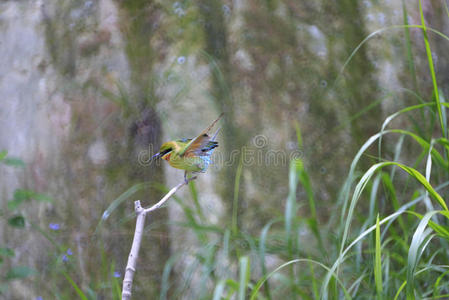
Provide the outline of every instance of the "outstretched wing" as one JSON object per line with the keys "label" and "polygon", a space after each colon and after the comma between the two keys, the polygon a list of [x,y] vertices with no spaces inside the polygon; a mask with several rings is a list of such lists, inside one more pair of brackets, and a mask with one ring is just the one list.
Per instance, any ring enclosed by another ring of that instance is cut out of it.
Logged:
{"label": "outstretched wing", "polygon": [[210,130],[213,128],[216,123],[220,120],[223,115],[223,113],[204,130],[195,138],[191,140],[179,154],[181,156],[189,157],[196,156],[201,156],[208,155],[208,152],[218,146],[218,142],[214,141],[214,138],[211,139],[209,135]]}

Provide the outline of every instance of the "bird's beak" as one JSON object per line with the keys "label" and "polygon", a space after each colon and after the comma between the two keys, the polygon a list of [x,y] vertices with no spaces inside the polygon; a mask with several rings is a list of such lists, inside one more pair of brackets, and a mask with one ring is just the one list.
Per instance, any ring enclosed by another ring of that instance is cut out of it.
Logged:
{"label": "bird's beak", "polygon": [[160,158],[161,156],[160,152],[159,152],[155,154],[151,157],[152,160]]}

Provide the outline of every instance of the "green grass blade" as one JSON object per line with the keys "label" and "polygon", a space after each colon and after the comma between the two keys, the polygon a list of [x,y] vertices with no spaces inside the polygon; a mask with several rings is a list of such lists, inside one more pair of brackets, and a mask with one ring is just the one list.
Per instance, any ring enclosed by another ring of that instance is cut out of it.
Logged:
{"label": "green grass blade", "polygon": [[381,127],[378,145],[378,156],[381,157],[381,147],[383,135],[387,126],[392,120],[401,115],[405,113],[431,106],[435,105],[435,103],[431,102],[433,103],[424,103],[407,107],[388,116],[383,123]]}
{"label": "green grass blade", "polygon": [[318,227],[318,222],[316,210],[315,201],[313,190],[310,180],[310,178],[307,172],[304,167],[303,161],[301,159],[297,159],[296,166],[298,174],[299,180],[304,188],[308,197],[310,213],[310,218],[307,218],[311,229],[318,241],[320,249],[324,250],[322,239]]}
{"label": "green grass blade", "polygon": [[201,221],[205,222],[206,220],[206,219],[203,213],[201,206],[199,202],[199,198],[197,190],[194,181],[190,181],[188,185],[189,187],[190,193],[191,195],[195,206],[196,212],[199,217]]}
{"label": "green grass blade", "polygon": [[241,300],[245,300],[246,298],[246,292],[250,276],[250,264],[248,256],[244,256],[239,259],[239,271],[240,275],[239,278],[239,282],[238,299]]}
{"label": "green grass blade", "polygon": [[173,267],[179,257],[179,255],[175,255],[171,257],[170,257],[166,263],[165,264],[163,271],[162,278],[160,295],[159,300],[163,300],[167,299],[167,295],[170,284],[169,280],[170,278],[170,274]]}
{"label": "green grass blade", "polygon": [[[399,208],[399,203],[396,194],[395,188],[388,173],[382,171],[381,175],[382,181],[384,185],[384,187],[390,196],[391,202],[393,206],[393,208],[396,212]],[[406,240],[408,230],[407,229],[405,225],[404,221],[400,215],[398,218],[398,222],[402,230],[404,235],[404,239]]]}
{"label": "green grass blade", "polygon": [[226,286],[226,281],[224,280],[220,280],[218,284],[216,286],[214,290],[213,297],[213,299],[211,300],[220,300],[222,299],[222,295]]}
{"label": "green grass blade", "polygon": [[[425,177],[427,181],[430,181],[430,178],[432,166],[432,152],[434,141],[433,139],[430,144],[428,153],[427,157],[426,168]],[[434,209],[432,204],[429,198],[428,197],[428,193],[426,190],[426,196],[424,200],[424,202],[428,211],[433,211]]]}
{"label": "green grass blade", "polygon": [[299,124],[296,120],[295,122],[295,128],[297,139],[298,148],[301,149],[303,148],[303,143],[302,136]]}
{"label": "green grass blade", "polygon": [[446,271],[438,277],[436,281],[435,282],[433,290],[433,296],[436,297],[440,296],[439,293],[439,288],[441,280],[445,277],[443,276],[445,276],[449,274],[449,270],[447,271]]}
{"label": "green grass blade", "polygon": [[430,50],[430,45],[427,33],[427,28],[425,22],[424,15],[422,7],[422,0],[419,0],[419,9],[421,21],[425,47],[429,66],[429,70],[431,75],[434,95],[441,127],[442,131],[444,137],[447,137],[446,133],[445,122],[443,119],[438,87],[435,73],[434,66],[431,49]]}
{"label": "green grass blade", "polygon": [[[417,80],[415,64],[413,56],[411,39],[410,36],[410,31],[409,27],[405,27],[404,29],[407,54],[407,61],[409,66],[409,70],[413,81],[413,85],[416,91],[418,91],[418,80]],[[402,4],[403,20],[405,26],[408,26],[408,15],[405,0],[402,0]]]}
{"label": "green grass blade", "polygon": [[[272,220],[264,226],[262,230],[260,235],[259,248],[259,254],[261,267],[262,271],[262,275],[265,276],[267,273],[265,262],[266,252],[266,244],[268,232],[271,227],[273,224],[282,220],[283,219],[280,218]],[[269,300],[270,298],[271,300],[271,295],[269,286],[268,282],[264,285],[265,289],[265,292]]]}
{"label": "green grass blade", "polygon": [[383,291],[382,276],[381,255],[381,247],[380,230],[379,219],[379,215],[378,213],[376,220],[375,242],[375,267],[374,272],[376,287],[377,294],[377,298],[381,300],[383,299]]}
{"label": "green grass blade", "polygon": [[413,236],[408,255],[407,266],[407,285],[406,290],[407,298],[413,299],[415,297],[414,292],[414,275],[416,267],[418,264],[423,249],[423,245],[429,235],[432,230],[425,230],[432,216],[439,212],[437,211],[432,211],[425,214],[421,220]]}
{"label": "green grass blade", "polygon": [[[111,284],[111,288],[112,298],[115,300],[119,300],[121,299],[121,295],[122,293],[120,284],[118,280],[119,279],[114,276],[113,277],[116,267],[115,263],[114,261],[111,265],[110,263],[109,273],[109,277]],[[103,257],[103,252],[102,255]]]}
{"label": "green grass blade", "polygon": [[296,213],[296,196],[297,186],[299,179],[299,174],[302,163],[299,159],[294,159],[290,162],[289,173],[289,191],[285,208],[285,225],[286,241],[288,249],[289,256],[293,255],[293,245],[292,236],[293,220]]}
{"label": "green grass blade", "polygon": [[88,298],[86,296],[74,281],[67,273],[63,272],[61,272],[63,275],[74,289],[79,297],[83,300],[88,300]]}
{"label": "green grass blade", "polygon": [[107,209],[104,212],[101,219],[96,228],[95,232],[98,232],[99,229],[102,224],[111,214],[117,207],[125,201],[131,196],[138,191],[148,186],[150,184],[146,183],[139,183],[134,185],[123,193],[111,203]]}
{"label": "green grass blade", "polygon": [[394,298],[394,300],[397,300],[400,294],[406,285],[407,283],[407,281],[404,281],[398,290]]}
{"label": "green grass blade", "polygon": [[234,194],[232,210],[232,221],[231,228],[233,235],[237,235],[238,231],[238,212],[239,192],[239,188],[241,175],[243,167],[243,158],[241,157],[239,164],[237,168],[234,186]]}

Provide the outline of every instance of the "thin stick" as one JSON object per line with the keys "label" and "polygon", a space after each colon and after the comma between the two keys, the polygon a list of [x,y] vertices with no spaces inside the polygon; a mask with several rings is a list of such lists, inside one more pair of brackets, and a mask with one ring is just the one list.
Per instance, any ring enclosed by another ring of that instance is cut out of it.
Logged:
{"label": "thin stick", "polygon": [[196,179],[197,177],[195,176],[188,179],[187,180],[180,183],[169,191],[159,202],[150,207],[145,209],[145,213],[148,213],[153,211],[159,208],[172,196],[176,193],[178,189],[187,184],[191,181]]}
{"label": "thin stick", "polygon": [[136,216],[137,214],[136,225],[132,245],[128,259],[127,265],[125,270],[125,274],[123,282],[122,295],[122,300],[127,300],[131,299],[131,295],[133,279],[136,268],[136,265],[139,252],[145,221],[146,214],[151,212],[159,208],[172,196],[183,186],[187,184],[191,181],[196,179],[198,177],[194,176],[186,181],[184,181],[173,188],[157,203],[149,208],[145,209],[141,206],[140,200],[134,201]]}
{"label": "thin stick", "polygon": [[139,251],[141,242],[142,236],[145,220],[145,211],[142,207],[138,199],[135,203],[135,211],[137,216],[136,225],[134,236],[125,272],[123,283],[122,296],[122,300],[129,300],[131,297],[131,293],[134,274]]}

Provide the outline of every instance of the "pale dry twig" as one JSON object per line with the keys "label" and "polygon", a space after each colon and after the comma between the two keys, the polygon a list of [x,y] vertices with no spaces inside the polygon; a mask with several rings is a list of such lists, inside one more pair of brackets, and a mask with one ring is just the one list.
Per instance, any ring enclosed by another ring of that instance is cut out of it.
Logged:
{"label": "pale dry twig", "polygon": [[144,227],[146,214],[151,212],[159,208],[172,196],[183,186],[187,184],[191,181],[196,179],[198,177],[194,176],[186,181],[184,181],[173,188],[156,204],[146,209],[141,206],[140,200],[134,201],[136,216],[137,214],[136,225],[132,245],[128,259],[127,265],[125,270],[125,274],[123,282],[122,295],[122,300],[129,300],[131,297],[132,285],[139,251]]}

